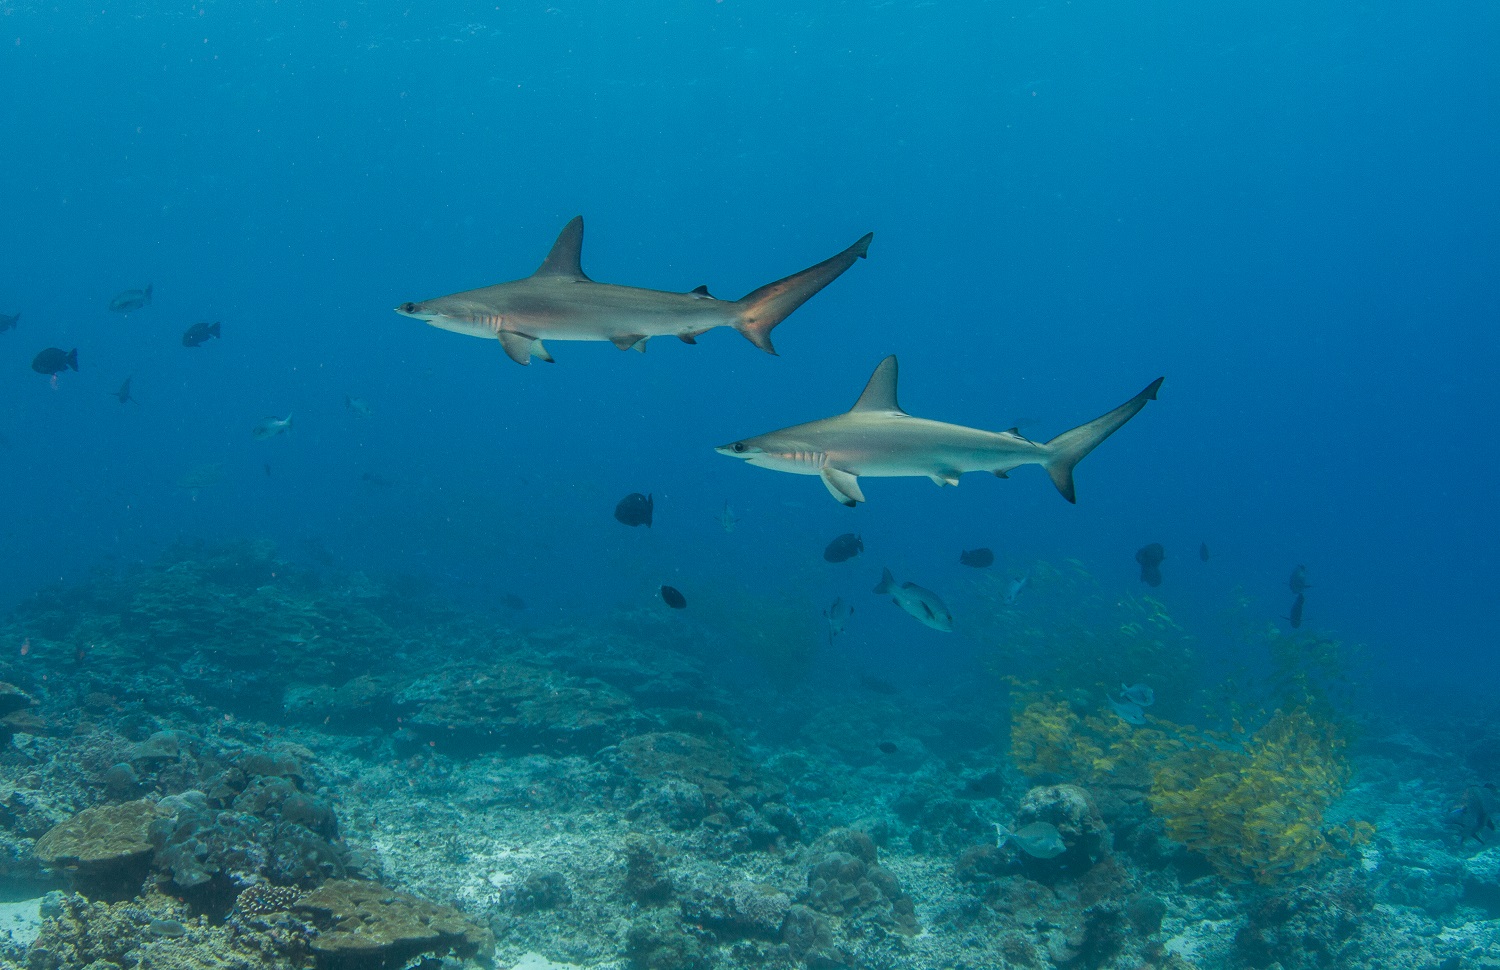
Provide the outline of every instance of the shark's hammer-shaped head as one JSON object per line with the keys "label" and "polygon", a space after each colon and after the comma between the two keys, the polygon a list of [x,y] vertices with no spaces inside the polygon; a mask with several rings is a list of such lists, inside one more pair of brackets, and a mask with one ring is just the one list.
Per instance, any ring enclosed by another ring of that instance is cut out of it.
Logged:
{"label": "shark's hammer-shaped head", "polygon": [[805,474],[818,474],[824,455],[804,443],[800,443],[773,433],[733,442],[716,448],[716,452],[722,455],[743,460],[752,465],[778,471]]}

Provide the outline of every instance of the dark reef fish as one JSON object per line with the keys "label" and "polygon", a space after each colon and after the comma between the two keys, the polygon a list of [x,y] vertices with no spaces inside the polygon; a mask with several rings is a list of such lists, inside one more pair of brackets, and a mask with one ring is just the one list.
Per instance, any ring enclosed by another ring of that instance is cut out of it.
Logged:
{"label": "dark reef fish", "polygon": [[961,565],[981,569],[990,567],[994,562],[994,553],[988,548],[978,548],[978,549],[962,551],[959,560]]}
{"label": "dark reef fish", "polygon": [[527,602],[521,597],[512,593],[507,593],[500,596],[500,602],[506,607],[514,611],[523,611],[527,609]]}
{"label": "dark reef fish", "polygon": [[1471,786],[1465,790],[1461,803],[1450,815],[1449,823],[1458,826],[1461,832],[1461,845],[1473,838],[1482,844],[1486,844],[1485,832],[1497,831],[1496,818],[1500,813],[1500,793],[1492,783],[1479,786]]}
{"label": "dark reef fish", "polygon": [[686,608],[687,602],[683,594],[672,586],[662,585],[659,590],[662,599],[668,607],[677,610]]}
{"label": "dark reef fish", "polygon": [[882,741],[877,746],[880,751],[889,755],[897,753],[899,749],[897,745],[889,741]]}
{"label": "dark reef fish", "polygon": [[608,341],[620,349],[644,352],[647,341],[654,336],[674,336],[691,345],[704,333],[723,325],[737,330],[760,349],[775,354],[769,334],[786,317],[866,255],[873,234],[868,234],[840,253],[785,279],[760,287],[738,301],[720,301],[709,294],[706,285],[687,292],[667,292],[594,282],[580,268],[584,221],[580,215],[566,224],[540,268],[530,277],[416,303],[402,303],[395,312],[450,331],[499,341],[506,354],[518,364],[528,365],[532,356],[552,362],[543,340]]}
{"label": "dark reef fish", "polygon": [[874,675],[865,674],[860,676],[860,686],[875,693],[889,696],[898,693],[899,689],[889,681]]}
{"label": "dark reef fish", "polygon": [[390,487],[394,485],[394,481],[374,471],[364,471],[361,476],[362,481],[372,486],[382,488]]}
{"label": "dark reef fish", "polygon": [[127,377],[117,391],[108,393],[119,401],[120,404],[133,403],[138,403],[131,394],[131,390],[132,378]]}
{"label": "dark reef fish", "polygon": [[51,376],[55,379],[56,375],[68,369],[76,372],[78,368],[77,348],[67,351],[53,347],[49,347],[38,353],[34,358],[31,365],[32,369],[38,373]]}
{"label": "dark reef fish", "polygon": [[1199,556],[1201,561],[1206,562],[1210,561],[1210,551],[1205,541],[1200,544]]}
{"label": "dark reef fish", "polygon": [[20,318],[20,313],[13,315],[0,314],[0,333],[16,328]]}
{"label": "dark reef fish", "polygon": [[1306,575],[1306,567],[1303,565],[1298,565],[1291,574],[1288,583],[1290,589],[1295,595],[1300,595],[1307,589],[1313,587],[1307,582]]}
{"label": "dark reef fish", "polygon": [[184,333],[182,337],[182,343],[184,347],[193,348],[199,347],[210,339],[221,337],[220,322],[209,323],[199,322],[191,325]]}
{"label": "dark reef fish", "polygon": [[1287,619],[1292,628],[1300,628],[1302,621],[1305,602],[1305,595],[1299,592],[1293,602]]}
{"label": "dark reef fish", "polygon": [[125,313],[144,308],[150,305],[152,301],[153,286],[148,284],[142,289],[129,289],[120,293],[110,301],[109,307],[110,311]]}
{"label": "dark reef fish", "polygon": [[1136,553],[1135,557],[1141,568],[1140,580],[1152,587],[1159,587],[1162,581],[1162,577],[1159,567],[1165,557],[1164,548],[1160,543],[1153,543],[1140,548]]}
{"label": "dark reef fish", "polygon": [[828,543],[823,554],[823,558],[830,563],[838,563],[846,561],[859,555],[864,548],[861,536],[853,533],[846,533],[838,536]]}
{"label": "dark reef fish", "polygon": [[618,503],[614,511],[616,520],[630,527],[643,526],[652,527],[654,507],[654,496],[649,494],[631,493]]}

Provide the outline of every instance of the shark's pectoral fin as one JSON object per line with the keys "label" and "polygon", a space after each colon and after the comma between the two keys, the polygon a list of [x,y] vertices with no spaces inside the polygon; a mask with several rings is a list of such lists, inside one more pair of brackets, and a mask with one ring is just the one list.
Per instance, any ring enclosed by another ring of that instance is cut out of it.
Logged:
{"label": "shark's pectoral fin", "polygon": [[821,472],[821,479],[832,496],[843,505],[852,507],[865,500],[856,475],[846,471],[826,466]]}
{"label": "shark's pectoral fin", "polygon": [[497,335],[502,347],[510,358],[521,365],[529,365],[531,356],[535,356],[549,363],[555,362],[540,340],[529,335],[506,331],[499,331]]}
{"label": "shark's pectoral fin", "polygon": [[948,468],[939,468],[930,473],[929,476],[934,483],[939,486],[956,486],[959,482],[960,472],[954,469]]}
{"label": "shark's pectoral fin", "polygon": [[644,353],[646,348],[647,336],[638,334],[622,334],[610,338],[611,342],[620,350],[627,350],[632,349]]}
{"label": "shark's pectoral fin", "polygon": [[682,333],[678,335],[683,342],[689,344],[697,344],[697,337],[709,331],[705,329]]}

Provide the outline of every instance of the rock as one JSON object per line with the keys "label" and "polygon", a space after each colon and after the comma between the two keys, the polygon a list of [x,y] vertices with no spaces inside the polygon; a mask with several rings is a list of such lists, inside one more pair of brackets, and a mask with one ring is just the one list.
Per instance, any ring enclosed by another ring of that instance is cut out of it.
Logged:
{"label": "rock", "polygon": [[344,970],[360,970],[398,966],[424,954],[491,960],[495,948],[492,932],[450,907],[437,905],[371,881],[330,880],[295,903],[295,910],[310,913],[316,930],[310,946],[326,963]]}
{"label": "rock", "polygon": [[848,829],[835,829],[818,839],[810,849],[812,861],[807,873],[807,890],[801,902],[827,915],[868,920],[909,936],[918,934],[921,929],[911,897],[902,890],[895,876],[878,864],[876,846],[866,833]]}
{"label": "rock", "polygon": [[156,803],[149,800],[138,800],[115,805],[106,805],[87,809],[48,831],[36,844],[35,854],[44,864],[54,867],[77,867],[72,876],[86,894],[120,898],[135,894],[147,870],[153,846],[150,836],[151,825],[165,814]]}
{"label": "rock", "polygon": [[747,882],[737,882],[730,885],[693,886],[682,894],[681,911],[685,920],[710,931],[722,941],[750,937],[771,940],[779,935],[785,917],[791,906],[791,899],[773,886]]}
{"label": "rock", "polygon": [[31,696],[11,683],[0,681],[0,719],[11,714],[34,706],[36,702]]}
{"label": "rock", "polygon": [[1062,784],[1034,787],[1025,794],[1017,810],[1013,831],[1036,822],[1050,823],[1059,830],[1067,850],[1053,859],[1039,859],[1023,854],[1022,862],[1030,871],[1056,873],[1065,871],[1075,875],[1086,870],[1107,853],[1111,846],[1110,834],[1091,798],[1085,790],[1073,785]]}

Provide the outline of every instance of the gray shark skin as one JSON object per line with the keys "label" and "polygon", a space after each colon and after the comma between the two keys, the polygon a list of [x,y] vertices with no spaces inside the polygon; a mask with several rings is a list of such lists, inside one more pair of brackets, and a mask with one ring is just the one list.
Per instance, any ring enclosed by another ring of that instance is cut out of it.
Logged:
{"label": "gray shark skin", "polygon": [[833,498],[850,508],[865,500],[858,479],[862,477],[927,477],[940,486],[957,484],[961,474],[986,471],[1004,479],[1010,470],[1028,464],[1042,465],[1065,500],[1076,502],[1073,471],[1079,461],[1139,412],[1147,402],[1155,399],[1163,378],[1155,380],[1132,399],[1104,415],[1041,444],[1022,437],[1016,429],[998,433],[914,417],[902,410],[897,401],[897,358],[893,355],[881,361],[854,407],[846,413],[727,444],[714,450],[757,466],[795,474],[820,476]]}
{"label": "gray shark skin", "polygon": [[725,326],[734,328],[762,350],[775,355],[770,333],[782,320],[866,254],[874,233],[867,234],[841,253],[789,277],[761,287],[737,301],[721,301],[709,295],[706,285],[684,294],[593,282],[581,269],[583,222],[581,215],[566,224],[540,268],[530,277],[397,307],[396,312],[454,332],[499,341],[506,353],[519,364],[528,365],[532,356],[554,362],[542,341],[609,341],[619,348],[644,352],[649,337],[674,336],[691,345],[706,331]]}

